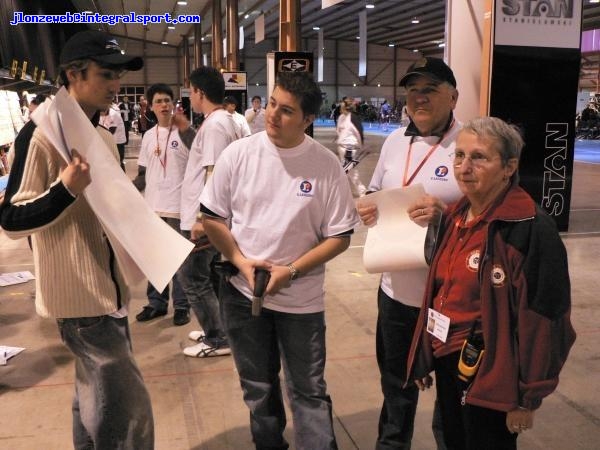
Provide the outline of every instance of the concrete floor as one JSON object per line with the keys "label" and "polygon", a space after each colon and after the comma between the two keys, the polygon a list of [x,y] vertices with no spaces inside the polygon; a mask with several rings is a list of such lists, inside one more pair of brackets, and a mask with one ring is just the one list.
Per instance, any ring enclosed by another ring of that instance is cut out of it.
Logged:
{"label": "concrete floor", "polygon": [[[186,334],[195,328],[195,320],[183,327],[174,327],[170,315],[148,323],[139,323],[130,318],[135,353],[152,398],[156,429],[156,450],[243,450],[252,448],[247,412],[231,356],[197,360],[183,356],[180,349],[190,344]],[[536,415],[534,428],[519,437],[519,448],[527,450],[598,449],[600,438],[600,349],[598,345],[600,316],[597,295],[600,290],[600,278],[597,274],[600,246],[600,165],[577,164],[575,170],[570,233],[563,236],[570,258],[573,300],[572,318],[578,337],[555,393],[548,397]],[[21,450],[39,449],[60,450],[71,448],[71,403],[74,373],[71,355],[60,342],[55,322],[35,315],[32,297],[33,281],[28,283],[0,289],[0,345],[27,347],[25,351],[0,368],[0,449]],[[361,259],[366,230],[361,226],[354,235],[350,249],[328,264],[326,276],[328,340],[327,382],[333,401],[336,433],[341,450],[374,448],[379,410],[382,399],[375,356],[376,292],[379,278],[364,271]],[[0,230],[0,272],[33,270],[32,257],[25,240],[11,242]],[[413,444],[413,450],[435,449],[430,427],[434,390],[421,395]],[[374,150],[359,167],[365,183],[370,179],[384,137],[367,135],[367,143]],[[145,305],[145,284],[132,287],[131,318]],[[316,129],[316,137],[333,150],[333,129]],[[134,137],[128,151],[128,172],[134,173],[136,149],[140,139]],[[293,424],[290,419],[286,436],[291,441]]]}

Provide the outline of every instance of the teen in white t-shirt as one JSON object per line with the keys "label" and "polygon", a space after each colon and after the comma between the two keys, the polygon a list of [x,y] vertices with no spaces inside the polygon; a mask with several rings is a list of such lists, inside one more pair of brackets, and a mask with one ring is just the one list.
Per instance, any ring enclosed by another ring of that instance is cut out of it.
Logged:
{"label": "teen in white t-shirt", "polygon": [[185,173],[181,196],[181,229],[188,231],[192,229],[200,209],[200,197],[206,181],[208,168],[214,166],[221,153],[229,144],[238,139],[237,128],[231,115],[223,109],[216,109],[206,117],[195,137],[191,147],[189,161]]}
{"label": "teen in white t-shirt", "polygon": [[[283,72],[279,74],[276,85],[267,105],[265,131],[235,142],[223,152],[201,197],[204,228],[211,241],[238,270],[239,274],[221,285],[220,297],[223,320],[250,415],[252,438],[257,448],[289,448],[283,434],[286,422],[280,383],[280,367],[284,368],[294,419],[294,435],[296,448],[316,449],[337,448],[332,421],[332,407],[324,379],[325,365],[324,264],[348,248],[351,234],[358,220],[347,179],[335,155],[303,133],[313,121],[321,104],[321,92],[308,73]],[[267,270],[270,277],[264,288],[264,306],[252,316],[251,300],[257,269]]]}
{"label": "teen in white t-shirt", "polygon": [[[141,189],[140,180],[145,183],[144,196],[150,207],[170,226],[180,233],[180,219],[181,189],[189,154],[189,150],[179,129],[181,117],[174,117],[173,93],[168,85],[157,83],[148,88],[148,99],[158,122],[144,134],[138,159],[138,178],[133,182]],[[148,304],[136,316],[136,320],[145,322],[167,314],[169,300],[172,296],[174,310],[173,324],[177,326],[184,325],[190,321],[188,301],[179,280],[179,272],[172,278],[172,288],[170,296],[169,286],[159,293],[149,282],[147,288]],[[190,123],[183,119],[185,127]]]}

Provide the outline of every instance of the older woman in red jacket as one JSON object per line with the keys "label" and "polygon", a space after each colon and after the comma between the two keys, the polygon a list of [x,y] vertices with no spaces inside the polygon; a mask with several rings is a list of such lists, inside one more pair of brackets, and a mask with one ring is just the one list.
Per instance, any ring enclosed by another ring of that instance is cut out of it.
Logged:
{"label": "older woman in red jacket", "polygon": [[414,379],[421,389],[430,385],[429,373],[434,370],[446,444],[449,450],[516,449],[517,434],[533,426],[534,411],[540,407],[543,398],[553,392],[558,383],[558,376],[576,336],[570,322],[570,285],[566,251],[553,221],[518,184],[518,164],[523,141],[516,129],[497,118],[486,117],[473,120],[466,124],[458,135],[454,160],[454,173],[464,197],[445,212],[442,222],[441,240],[432,263],[420,316],[409,356],[407,379]]}

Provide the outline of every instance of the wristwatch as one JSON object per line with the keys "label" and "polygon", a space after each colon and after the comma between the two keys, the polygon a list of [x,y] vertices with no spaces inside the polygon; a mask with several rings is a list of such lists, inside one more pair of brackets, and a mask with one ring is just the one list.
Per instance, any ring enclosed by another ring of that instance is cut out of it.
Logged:
{"label": "wristwatch", "polygon": [[289,280],[292,281],[296,279],[297,279],[300,274],[299,270],[291,263],[287,265],[287,266],[290,272],[290,275]]}

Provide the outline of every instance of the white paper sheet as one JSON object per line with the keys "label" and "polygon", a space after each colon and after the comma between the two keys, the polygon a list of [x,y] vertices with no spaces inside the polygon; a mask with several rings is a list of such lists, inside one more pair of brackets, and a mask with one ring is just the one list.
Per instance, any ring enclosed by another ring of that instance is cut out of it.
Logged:
{"label": "white paper sheet", "polygon": [[71,149],[75,149],[86,158],[90,166],[92,182],[85,190],[84,194],[94,212],[101,222],[114,250],[126,280],[131,285],[143,280],[144,274],[159,292],[164,289],[193,248],[193,244],[176,232],[153,212],[121,168],[109,149],[82,110],[65,88],[61,88],[52,102],[44,102],[33,112],[32,119],[59,151],[66,161],[70,160]]}
{"label": "white paper sheet", "polygon": [[409,206],[425,194],[424,187],[420,184],[402,188],[388,189],[376,192],[362,198],[357,202],[376,204],[378,208],[378,216],[377,223],[368,229],[363,255],[363,263],[368,273],[375,273],[422,268],[427,267],[424,254],[424,246],[427,229],[410,220],[406,211]]}
{"label": "white paper sheet", "polygon": [[24,283],[31,280],[35,279],[32,273],[28,271],[21,271],[23,272],[1,273],[0,276],[0,287]]}
{"label": "white paper sheet", "polygon": [[25,350],[25,348],[16,347],[12,347],[0,345],[0,365],[6,365],[8,360],[21,352]]}

